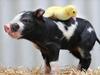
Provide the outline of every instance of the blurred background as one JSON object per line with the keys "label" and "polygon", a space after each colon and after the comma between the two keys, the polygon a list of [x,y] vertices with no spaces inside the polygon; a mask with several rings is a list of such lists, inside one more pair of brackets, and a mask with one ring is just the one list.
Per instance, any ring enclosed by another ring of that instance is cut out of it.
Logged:
{"label": "blurred background", "polygon": [[[100,0],[0,0],[0,64],[10,67],[16,66],[20,66],[20,65],[25,67],[34,68],[34,67],[43,65],[43,60],[41,54],[38,50],[34,48],[32,43],[28,41],[23,39],[24,40],[19,40],[13,39],[6,34],[3,29],[4,24],[5,24],[12,20],[15,15],[22,11],[32,10],[30,11],[32,11],[36,9],[41,8],[45,9],[51,6],[56,6],[54,5],[62,6],[70,4],[72,4],[76,6],[78,10],[78,16],[82,18],[84,18],[90,21],[94,27],[98,37],[99,37],[100,40]],[[58,59],[57,63],[61,66],[70,65],[77,65],[79,61],[79,60],[72,56],[68,51],[64,50],[62,51],[60,51],[59,61]],[[96,68],[100,66],[100,46],[97,42],[91,52],[92,56],[92,62],[90,67],[92,68]]]}

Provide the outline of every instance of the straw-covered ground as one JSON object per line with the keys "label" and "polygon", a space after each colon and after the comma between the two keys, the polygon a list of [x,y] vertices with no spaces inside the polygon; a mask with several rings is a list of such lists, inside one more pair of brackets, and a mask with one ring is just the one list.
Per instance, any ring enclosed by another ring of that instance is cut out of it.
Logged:
{"label": "straw-covered ground", "polygon": [[52,74],[44,74],[43,68],[37,67],[33,69],[30,69],[22,67],[11,68],[7,68],[2,66],[0,66],[0,75],[100,75],[100,69],[93,69],[95,70],[90,69],[86,72],[82,72],[78,70],[74,67],[67,67],[63,69],[55,68],[55,70],[50,73]]}

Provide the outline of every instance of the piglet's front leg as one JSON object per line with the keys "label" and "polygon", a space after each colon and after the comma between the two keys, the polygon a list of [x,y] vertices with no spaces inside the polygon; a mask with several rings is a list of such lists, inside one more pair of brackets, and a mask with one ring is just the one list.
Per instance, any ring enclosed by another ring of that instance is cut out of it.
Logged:
{"label": "piglet's front leg", "polygon": [[50,74],[51,72],[51,67],[49,62],[45,61],[45,74]]}
{"label": "piglet's front leg", "polygon": [[[55,61],[57,61],[59,56],[60,47],[59,44],[51,42],[47,44],[44,46],[48,49],[44,51],[46,52],[42,52],[42,55],[45,61],[45,73],[50,73],[51,71],[51,69],[50,62]],[[43,51],[43,50],[42,49],[42,51]]]}

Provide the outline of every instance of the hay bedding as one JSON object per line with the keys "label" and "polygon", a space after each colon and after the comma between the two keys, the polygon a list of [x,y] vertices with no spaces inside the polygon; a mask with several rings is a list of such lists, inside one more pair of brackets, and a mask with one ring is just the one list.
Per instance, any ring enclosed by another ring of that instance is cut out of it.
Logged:
{"label": "hay bedding", "polygon": [[45,74],[43,70],[43,68],[37,67],[33,69],[24,68],[24,67],[11,68],[7,68],[3,66],[0,66],[0,75],[100,75],[100,69],[93,69],[95,70],[90,69],[86,72],[83,72],[82,70],[82,72],[78,70],[74,67],[67,67],[63,69],[56,68],[56,69],[51,72],[51,74]]}

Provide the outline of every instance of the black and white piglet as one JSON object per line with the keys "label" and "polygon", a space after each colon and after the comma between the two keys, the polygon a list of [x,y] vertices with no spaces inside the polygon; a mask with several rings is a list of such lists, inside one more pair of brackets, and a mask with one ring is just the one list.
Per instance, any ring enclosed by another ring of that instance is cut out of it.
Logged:
{"label": "black and white piglet", "polygon": [[42,55],[45,62],[45,72],[47,73],[51,71],[50,62],[58,60],[59,53],[60,49],[66,49],[70,51],[74,56],[80,60],[79,63],[78,69],[82,70],[83,69],[87,70],[89,68],[91,61],[91,56],[90,52],[92,49],[96,41],[100,44],[100,42],[97,37],[95,31],[90,22],[84,19],[80,18],[76,18],[76,20],[71,19],[64,21],[58,20],[54,20],[44,17],[43,16],[43,15],[45,11],[42,9],[38,9],[35,11],[25,11],[20,13],[11,21],[8,24],[4,25],[5,32],[6,32],[12,37],[18,39],[26,39],[36,44],[40,49],[40,51]]}

